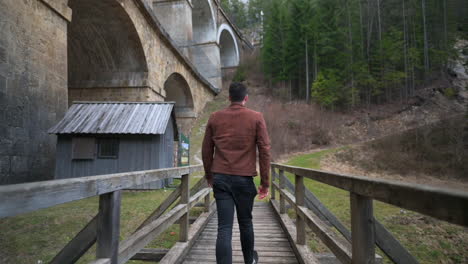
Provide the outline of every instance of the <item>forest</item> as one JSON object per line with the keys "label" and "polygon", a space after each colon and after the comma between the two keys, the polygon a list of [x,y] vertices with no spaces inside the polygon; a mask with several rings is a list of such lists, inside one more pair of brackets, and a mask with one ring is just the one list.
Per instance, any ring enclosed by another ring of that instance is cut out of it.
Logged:
{"label": "forest", "polygon": [[239,0],[221,0],[221,4],[238,26],[243,29],[262,23],[262,34],[261,57],[265,77],[270,81],[272,89],[284,89],[291,100],[300,100],[313,101],[324,107],[331,109],[363,106],[398,100],[405,101],[413,95],[418,88],[427,87],[431,82],[450,77],[448,65],[455,58],[454,45],[459,39],[468,39],[468,2],[464,0],[251,0],[245,4]]}

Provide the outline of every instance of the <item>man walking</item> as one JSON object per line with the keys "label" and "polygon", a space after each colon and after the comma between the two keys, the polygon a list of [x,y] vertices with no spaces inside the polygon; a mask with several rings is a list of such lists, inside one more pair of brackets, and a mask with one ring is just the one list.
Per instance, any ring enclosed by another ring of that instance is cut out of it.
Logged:
{"label": "man walking", "polygon": [[232,264],[232,232],[234,212],[235,207],[240,231],[240,238],[244,260],[246,264],[258,263],[258,256],[254,248],[254,234],[252,220],[252,212],[254,200],[257,191],[252,178],[257,175],[256,166],[257,148],[258,148],[261,182],[258,190],[260,200],[268,195],[269,186],[270,142],[264,118],[262,114],[249,109],[245,107],[248,97],[246,87],[241,83],[234,83],[230,85],[229,92],[230,106],[211,115],[208,121],[202,147],[202,156],[206,178],[209,185],[213,188],[216,201],[218,216],[218,231],[216,245],[216,254],[217,264]]}

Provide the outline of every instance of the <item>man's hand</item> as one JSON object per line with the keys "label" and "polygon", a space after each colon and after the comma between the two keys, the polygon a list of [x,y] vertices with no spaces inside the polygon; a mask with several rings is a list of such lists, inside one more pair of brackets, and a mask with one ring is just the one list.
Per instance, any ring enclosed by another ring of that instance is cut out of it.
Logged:
{"label": "man's hand", "polygon": [[208,186],[211,188],[213,187],[213,178],[211,177],[206,177],[205,175],[205,177],[207,181]]}
{"label": "man's hand", "polygon": [[258,191],[258,198],[261,200],[268,196],[269,194],[269,187],[265,188],[261,186],[259,186]]}

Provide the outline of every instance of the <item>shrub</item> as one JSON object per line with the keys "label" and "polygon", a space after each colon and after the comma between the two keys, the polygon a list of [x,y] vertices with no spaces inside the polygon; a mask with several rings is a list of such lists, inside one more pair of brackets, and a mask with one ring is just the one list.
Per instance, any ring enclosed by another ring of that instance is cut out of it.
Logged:
{"label": "shrub", "polygon": [[242,65],[238,66],[237,70],[233,78],[233,82],[242,82],[246,80],[247,78],[247,70],[245,65]]}
{"label": "shrub", "polygon": [[452,99],[457,95],[457,93],[455,89],[451,87],[448,88],[447,87],[444,91],[444,94],[447,98]]}
{"label": "shrub", "polygon": [[312,97],[314,97],[320,105],[328,108],[332,108],[337,105],[337,104],[340,99],[340,92],[342,84],[338,80],[335,74],[332,72],[326,74],[322,73],[319,73],[317,78],[314,82],[312,86]]}

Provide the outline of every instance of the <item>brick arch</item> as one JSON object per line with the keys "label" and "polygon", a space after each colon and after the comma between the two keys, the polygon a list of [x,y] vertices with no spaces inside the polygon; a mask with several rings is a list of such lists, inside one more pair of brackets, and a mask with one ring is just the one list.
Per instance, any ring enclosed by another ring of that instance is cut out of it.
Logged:
{"label": "brick arch", "polygon": [[118,87],[138,87],[147,86],[148,68],[146,58],[139,35],[131,19],[122,5],[117,0],[69,0],[68,4],[73,12],[72,20],[68,27],[68,63],[69,87],[75,88]]}
{"label": "brick arch", "polygon": [[193,42],[198,43],[215,42],[217,34],[216,21],[215,16],[212,5],[210,0],[192,0],[193,7],[192,14],[193,41]]}
{"label": "brick arch", "polygon": [[236,38],[234,32],[230,26],[226,24],[222,24],[218,30],[217,39],[217,43],[219,44],[221,64],[221,68],[230,67],[237,67],[240,61],[240,56],[239,49]]}
{"label": "brick arch", "polygon": [[194,105],[192,93],[189,85],[185,78],[179,73],[175,72],[170,74],[164,83],[164,88],[166,95],[165,101],[172,101],[176,102],[175,106],[176,108],[176,112],[186,112],[194,110]]}

